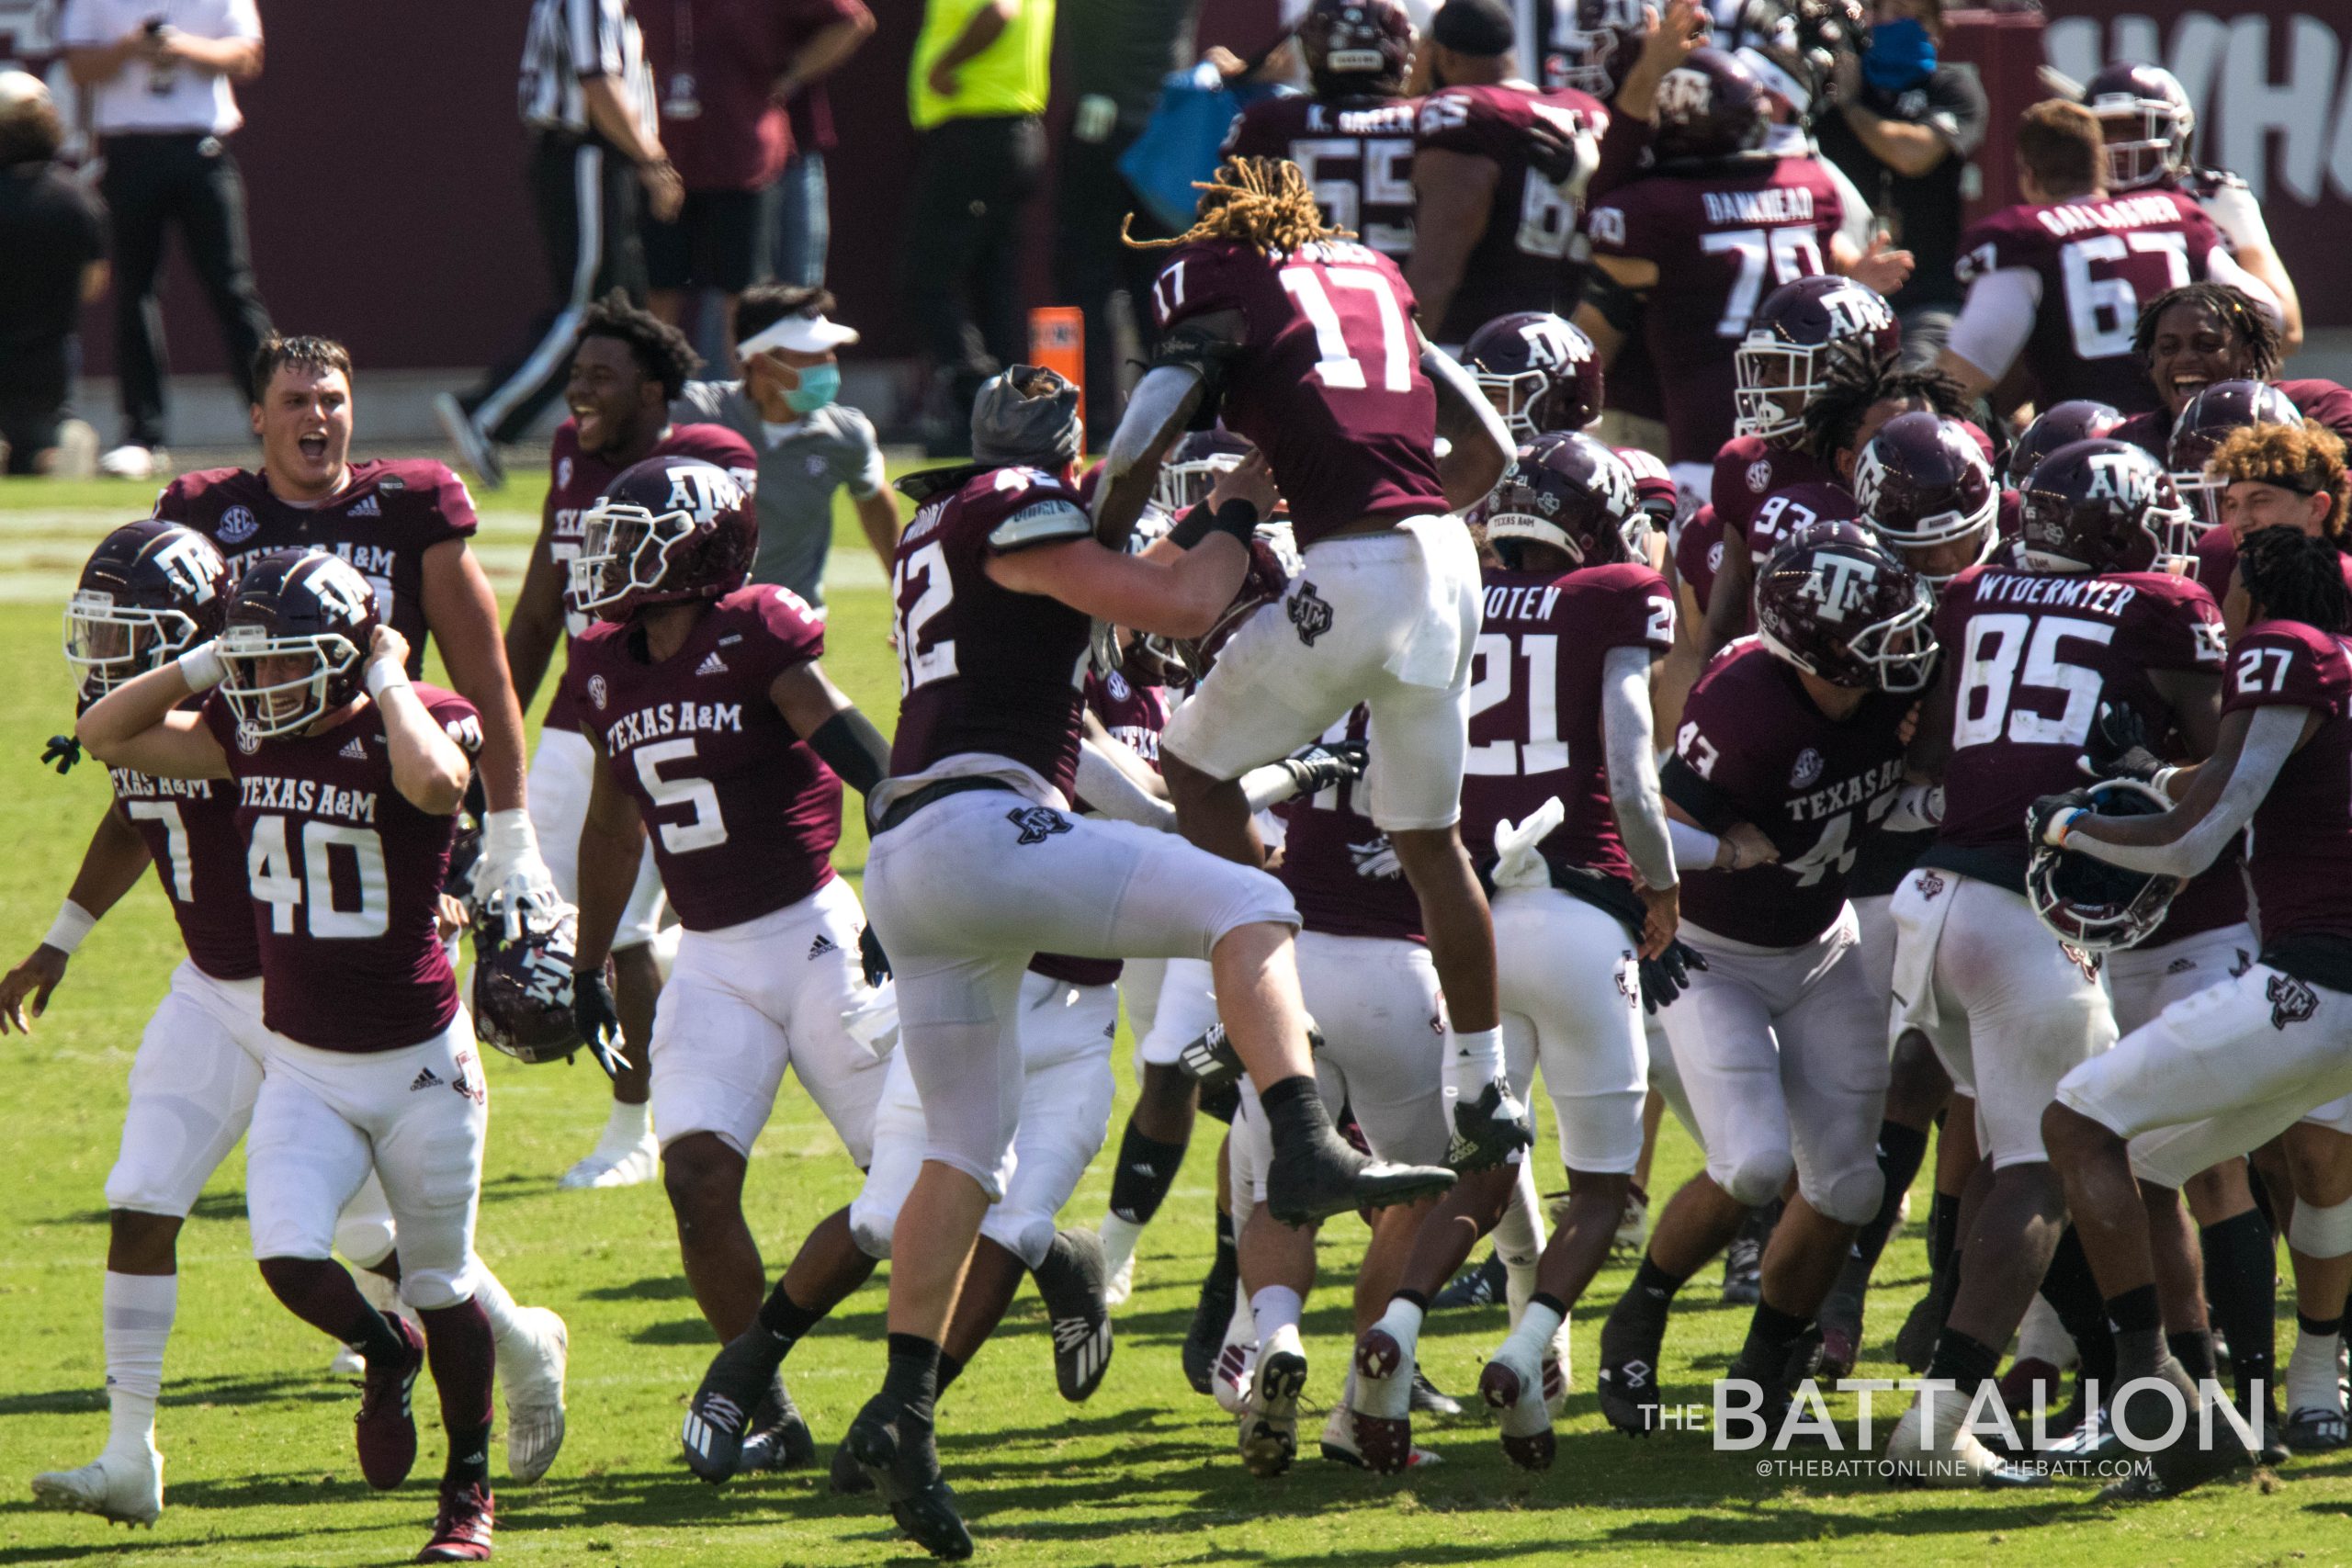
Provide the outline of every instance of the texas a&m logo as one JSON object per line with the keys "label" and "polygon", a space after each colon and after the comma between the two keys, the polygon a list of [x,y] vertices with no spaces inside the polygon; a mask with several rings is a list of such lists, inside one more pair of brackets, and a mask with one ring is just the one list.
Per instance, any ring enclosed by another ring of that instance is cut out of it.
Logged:
{"label": "texas a&m logo", "polygon": [[1826,552],[1816,553],[1802,592],[1815,605],[1821,620],[1842,623],[1850,612],[1868,607],[1878,572],[1874,562],[1850,556]]}

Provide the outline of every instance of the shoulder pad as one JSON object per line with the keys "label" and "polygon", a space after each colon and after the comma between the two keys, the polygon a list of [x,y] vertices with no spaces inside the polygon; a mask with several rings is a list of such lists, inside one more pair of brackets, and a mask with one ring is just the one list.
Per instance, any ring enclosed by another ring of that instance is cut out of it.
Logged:
{"label": "shoulder pad", "polygon": [[1091,514],[1074,499],[1067,495],[1052,495],[1019,509],[996,525],[989,535],[988,545],[1000,552],[1090,536],[1094,532]]}

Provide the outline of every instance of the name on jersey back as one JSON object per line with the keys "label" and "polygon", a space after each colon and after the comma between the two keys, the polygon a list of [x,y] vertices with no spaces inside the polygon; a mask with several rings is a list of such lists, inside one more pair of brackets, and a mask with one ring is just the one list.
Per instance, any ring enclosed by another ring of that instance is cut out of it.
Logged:
{"label": "name on jersey back", "polygon": [[2167,193],[2121,197],[2097,203],[2074,203],[2035,209],[2034,216],[2052,235],[2062,238],[2089,231],[2135,228],[2146,224],[2175,222],[2180,217],[2179,209]]}
{"label": "name on jersey back", "polygon": [[1768,223],[1811,222],[1815,216],[1814,192],[1802,186],[1770,186],[1748,191],[1703,191],[1702,197],[1708,221],[1712,224],[1756,225]]}
{"label": "name on jersey back", "polygon": [[1985,577],[1978,583],[1974,602],[1978,606],[1999,604],[2075,609],[2109,618],[2120,618],[2139,592],[2132,585],[2109,580],[2069,576],[2002,574]]}

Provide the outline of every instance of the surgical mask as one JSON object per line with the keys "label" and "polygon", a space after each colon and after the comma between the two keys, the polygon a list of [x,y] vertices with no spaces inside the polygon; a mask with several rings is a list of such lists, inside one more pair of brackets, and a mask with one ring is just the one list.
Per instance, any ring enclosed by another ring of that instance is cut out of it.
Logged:
{"label": "surgical mask", "polygon": [[795,413],[807,414],[829,405],[838,397],[841,378],[839,367],[830,363],[801,367],[798,372],[798,386],[783,393],[786,403]]}
{"label": "surgical mask", "polygon": [[1863,75],[1871,85],[1887,93],[1896,93],[1920,85],[1933,73],[1937,63],[1936,45],[1922,23],[1913,18],[1899,18],[1874,26],[1861,64]]}

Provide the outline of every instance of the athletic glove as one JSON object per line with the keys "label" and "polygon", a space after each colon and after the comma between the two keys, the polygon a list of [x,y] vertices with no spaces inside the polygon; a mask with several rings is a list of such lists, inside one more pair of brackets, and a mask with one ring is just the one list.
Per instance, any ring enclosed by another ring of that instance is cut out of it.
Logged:
{"label": "athletic glove", "polygon": [[1597,142],[1589,136],[1568,132],[1539,118],[1526,129],[1522,143],[1530,165],[1555,188],[1571,197],[1580,194],[1597,169],[1600,159]]}
{"label": "athletic glove", "polygon": [[51,736],[40,756],[41,762],[53,765],[59,775],[65,775],[83,757],[83,747],[76,738],[68,733]]}
{"label": "athletic glove", "polygon": [[618,1072],[630,1065],[620,1050],[621,1031],[613,996],[603,968],[573,972],[572,1009],[574,1024],[583,1042],[608,1077],[617,1077]]}
{"label": "athletic glove", "polygon": [[1688,986],[1690,971],[1706,972],[1711,966],[1702,953],[1676,939],[1656,958],[1641,958],[1638,964],[1640,990],[1645,1010],[1652,1014],[1671,1004]]}
{"label": "athletic glove", "polygon": [[869,923],[862,929],[858,941],[859,954],[865,976],[869,986],[877,987],[891,976],[892,971],[889,960],[874,928]]}
{"label": "athletic glove", "polygon": [[1368,746],[1366,741],[1351,739],[1310,745],[1276,764],[1289,773],[1296,784],[1295,795],[1306,795],[1362,777],[1368,763]]}
{"label": "athletic glove", "polygon": [[527,916],[552,921],[560,918],[565,906],[540,852],[534,829],[526,810],[518,807],[487,812],[482,820],[481,847],[470,878],[474,903],[486,906],[493,891],[504,891],[504,941],[520,941]]}
{"label": "athletic glove", "polygon": [[2037,798],[2029,808],[2026,818],[2030,846],[2062,847],[2065,830],[2075,815],[2093,809],[2092,796],[2087,790],[2075,790]]}
{"label": "athletic glove", "polygon": [[2120,703],[2102,702],[2086,742],[2086,750],[2076,758],[2082,772],[2096,779],[2129,778],[2148,784],[2165,764],[2148,747],[2145,723],[2136,709]]}

